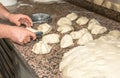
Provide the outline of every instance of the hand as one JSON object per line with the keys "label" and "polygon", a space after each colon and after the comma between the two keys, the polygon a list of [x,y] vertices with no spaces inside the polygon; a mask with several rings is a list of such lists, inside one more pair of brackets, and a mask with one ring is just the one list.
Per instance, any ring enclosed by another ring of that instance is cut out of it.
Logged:
{"label": "hand", "polygon": [[24,28],[15,26],[11,26],[9,30],[10,30],[10,34],[11,34],[9,38],[10,39],[15,42],[22,45],[23,44],[30,42],[31,38],[34,40],[36,39],[36,35],[32,32]]}
{"label": "hand", "polygon": [[16,24],[18,26],[20,26],[22,24],[26,25],[27,27],[31,27],[33,25],[32,22],[31,17],[30,19],[27,15],[21,14],[9,14],[8,17],[9,21]]}

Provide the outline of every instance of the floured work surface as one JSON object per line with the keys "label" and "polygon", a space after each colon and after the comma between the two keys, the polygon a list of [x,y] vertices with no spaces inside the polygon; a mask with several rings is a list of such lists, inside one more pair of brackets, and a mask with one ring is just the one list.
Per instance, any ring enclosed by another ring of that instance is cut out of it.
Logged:
{"label": "floured work surface", "polygon": [[[78,45],[75,45],[69,48],[65,49],[61,49],[59,44],[54,44],[54,46],[49,54],[41,55],[40,54],[38,55],[34,54],[31,50],[33,46],[35,43],[36,42],[32,42],[27,45],[22,46],[15,44],[16,48],[21,52],[21,54],[28,63],[32,69],[36,72],[39,77],[40,78],[61,78],[62,76],[61,77],[61,72],[59,70],[59,63],[61,62],[63,54],[68,51],[72,48]],[[58,33],[56,30],[57,29],[57,25],[56,24],[59,19],[64,16],[65,16],[70,13],[73,12],[77,13],[80,16],[78,17],[83,16],[85,16],[89,18],[89,19],[94,18],[96,18],[102,25],[106,26],[108,30],[111,30],[116,29],[120,30],[120,23],[118,23],[114,21],[99,15],[92,12],[91,12],[79,7],[77,7],[68,3],[63,3],[57,4],[59,3],[49,4],[48,4],[30,3],[34,6],[32,7],[19,7],[17,12],[22,13],[24,13],[30,15],[33,13],[39,13],[37,12],[47,13],[51,15],[53,20],[51,24],[53,28],[52,32],[49,33],[57,32]],[[83,26],[80,27],[76,26],[75,25],[75,30],[78,30],[82,28]],[[99,36],[94,36],[94,38],[96,38]],[[36,26],[38,25],[34,25],[34,27]]]}

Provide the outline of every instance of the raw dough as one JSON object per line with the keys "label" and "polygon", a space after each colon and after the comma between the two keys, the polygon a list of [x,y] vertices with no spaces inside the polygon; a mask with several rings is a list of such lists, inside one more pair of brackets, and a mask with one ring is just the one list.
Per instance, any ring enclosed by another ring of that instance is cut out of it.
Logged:
{"label": "raw dough", "polygon": [[44,32],[42,33],[44,34],[49,33],[52,29],[52,28],[49,24],[45,23],[38,26],[38,31]]}
{"label": "raw dough", "polygon": [[93,18],[93,19],[90,20],[88,24],[88,29],[91,30],[95,27],[92,26],[96,25],[100,25],[100,24],[97,20]]}
{"label": "raw dough", "polygon": [[112,3],[112,6],[113,10],[120,12],[120,4],[116,3]]}
{"label": "raw dough", "polygon": [[107,0],[105,0],[105,3],[104,1],[103,6],[109,9],[111,9],[112,5],[111,1]]}
{"label": "raw dough", "polygon": [[96,35],[101,34],[102,34],[107,31],[107,28],[100,25],[93,25],[93,30],[92,28],[91,33]]}
{"label": "raw dough", "polygon": [[36,33],[34,32],[38,32],[38,30],[28,27],[25,28],[30,31]]}
{"label": "raw dough", "polygon": [[93,4],[94,3],[98,5],[102,5],[104,1],[105,0],[93,0]]}
{"label": "raw dough", "polygon": [[65,48],[69,47],[74,44],[73,41],[72,37],[70,35],[66,34],[66,36],[65,34],[61,40],[60,45],[61,48]]}
{"label": "raw dough", "polygon": [[49,44],[55,43],[59,43],[60,41],[59,37],[60,39],[60,35],[56,34],[49,34],[44,36],[43,35],[42,41],[45,43],[51,43]]}
{"label": "raw dough", "polygon": [[57,23],[58,26],[69,25],[71,26],[72,24],[71,20],[66,17],[63,17],[59,19]]}
{"label": "raw dough", "polygon": [[89,19],[86,17],[82,16],[75,22],[79,25],[84,25],[88,23]]}
{"label": "raw dough", "polygon": [[57,31],[63,34],[64,33],[70,32],[71,31],[75,29],[71,26],[69,25],[63,25],[58,27]]}
{"label": "raw dough", "polygon": [[77,44],[82,45],[84,45],[90,41],[94,40],[93,39],[92,35],[88,32],[86,33],[78,40]]}
{"label": "raw dough", "polygon": [[49,53],[52,48],[51,46],[47,44],[42,41],[40,41],[34,45],[32,51],[36,54],[45,54]]}
{"label": "raw dough", "polygon": [[77,39],[81,38],[84,34],[88,32],[89,31],[85,28],[82,29],[78,31],[74,31],[69,34],[71,35],[73,39]]}
{"label": "raw dough", "polygon": [[119,78],[120,76],[120,47],[118,46],[118,42],[120,46],[120,41],[103,41],[97,40],[95,41],[90,42],[84,46],[80,46],[76,47],[71,50],[67,52],[66,51],[63,57],[59,67],[60,71],[62,71],[62,73],[63,77],[61,78]]}
{"label": "raw dough", "polygon": [[66,17],[72,21],[73,21],[78,18],[78,15],[75,13],[71,13],[66,16]]}

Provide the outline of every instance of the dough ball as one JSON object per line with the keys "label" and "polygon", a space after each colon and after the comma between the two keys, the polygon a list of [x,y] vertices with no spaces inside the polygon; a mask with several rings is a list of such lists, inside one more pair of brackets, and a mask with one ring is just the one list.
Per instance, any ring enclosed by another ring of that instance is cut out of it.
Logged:
{"label": "dough ball", "polygon": [[51,46],[47,44],[42,41],[40,41],[34,45],[32,49],[32,51],[36,54],[45,54],[49,53],[52,48]]}
{"label": "dough ball", "polygon": [[71,13],[66,16],[66,17],[72,21],[73,21],[78,18],[78,15],[75,13]]}
{"label": "dough ball", "polygon": [[98,5],[102,5],[104,1],[105,0],[93,0],[93,4],[94,3]]}
{"label": "dough ball", "polygon": [[104,1],[103,6],[109,9],[111,9],[112,5],[111,1],[107,0],[105,0],[105,3]]}
{"label": "dough ball", "polygon": [[112,3],[112,6],[113,10],[120,12],[120,4],[116,3]]}
{"label": "dough ball", "polygon": [[100,24],[97,20],[93,18],[93,19],[90,20],[88,24],[88,29],[91,30],[95,27],[92,26],[96,25],[100,25]]}
{"label": "dough ball", "polygon": [[94,25],[92,31],[91,29],[91,33],[96,35],[101,34],[102,34],[107,31],[107,28],[100,25]]}
{"label": "dough ball", "polygon": [[58,26],[69,25],[71,26],[72,24],[71,20],[66,17],[63,17],[59,19],[57,23]]}
{"label": "dough ball", "polygon": [[75,22],[79,25],[84,25],[88,23],[89,19],[86,17],[82,16]]}
{"label": "dough ball", "polygon": [[57,31],[63,34],[64,33],[70,32],[71,31],[75,29],[71,26],[69,25],[63,25],[58,27]]}
{"label": "dough ball", "polygon": [[52,29],[52,28],[49,24],[45,23],[38,26],[38,31],[44,32],[42,33],[44,34],[49,33]]}
{"label": "dough ball", "polygon": [[73,41],[72,37],[70,35],[66,34],[66,36],[65,34],[61,40],[60,45],[61,48],[65,48],[69,47],[74,44]]}
{"label": "dough ball", "polygon": [[28,27],[25,28],[30,31],[36,33],[34,32],[38,32],[38,30]]}
{"label": "dough ball", "polygon": [[91,41],[93,40],[93,36],[88,32],[86,33],[78,40],[77,44],[82,45],[84,45],[90,41]]}
{"label": "dough ball", "polygon": [[120,41],[118,41],[117,45],[115,40],[115,43],[114,41],[104,42],[106,41],[95,40],[97,41],[92,41],[87,44],[84,46],[79,46],[72,49],[67,52],[66,51],[59,66],[59,70],[63,72],[62,73],[63,78],[119,78],[120,76],[120,59],[119,61],[120,57],[120,47],[116,46],[118,45],[118,42],[120,46]]}
{"label": "dough ball", "polygon": [[53,43],[59,43],[60,42],[59,37],[60,39],[60,35],[56,34],[49,34],[44,36],[43,36],[42,40],[44,43],[48,43],[52,44]]}
{"label": "dough ball", "polygon": [[70,35],[71,35],[73,39],[77,39],[81,38],[84,34],[88,32],[89,31],[85,28],[82,29],[78,31],[71,32]]}
{"label": "dough ball", "polygon": [[107,34],[104,36],[102,36],[98,39],[106,41],[113,40],[119,40],[120,38],[120,31],[118,30],[113,30],[111,31]]}

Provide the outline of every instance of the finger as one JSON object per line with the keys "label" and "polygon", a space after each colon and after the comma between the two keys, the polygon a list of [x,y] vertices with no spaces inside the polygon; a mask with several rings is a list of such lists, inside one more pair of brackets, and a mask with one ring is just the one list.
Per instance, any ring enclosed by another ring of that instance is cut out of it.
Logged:
{"label": "finger", "polygon": [[30,27],[31,25],[30,21],[26,18],[20,18],[19,21],[20,23],[26,25],[24,26]]}
{"label": "finger", "polygon": [[33,26],[33,23],[31,18],[25,15],[22,16],[27,19],[30,23],[30,26]]}
{"label": "finger", "polygon": [[31,31],[30,36],[32,39],[33,40],[37,39],[36,38],[36,34],[32,32]]}

